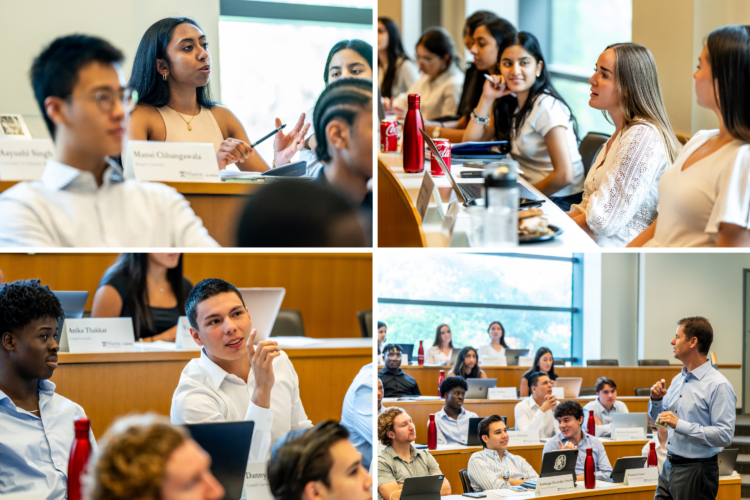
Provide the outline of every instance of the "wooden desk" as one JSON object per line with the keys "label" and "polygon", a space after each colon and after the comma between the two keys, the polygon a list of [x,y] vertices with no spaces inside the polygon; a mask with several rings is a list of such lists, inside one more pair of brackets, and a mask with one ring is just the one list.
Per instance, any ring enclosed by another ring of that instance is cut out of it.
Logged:
{"label": "wooden desk", "polygon": [[[200,351],[164,351],[154,352],[92,354],[59,353],[59,365],[51,379],[57,386],[57,392],[82,406],[91,420],[95,435],[98,439],[117,417],[133,412],[152,411],[169,416],[173,393],[178,384],[181,372],[189,361],[200,356]],[[340,420],[343,400],[349,386],[362,366],[372,361],[372,347],[335,347],[337,339],[326,340],[331,347],[313,348],[285,348],[296,370],[299,380],[300,396],[308,418],[315,423],[327,419]],[[372,339],[341,339],[342,343],[351,345],[352,341],[364,343]]]}
{"label": "wooden desk", "polygon": [[[593,387],[598,377],[606,376],[612,379],[617,385],[618,396],[635,396],[635,387],[650,387],[660,379],[665,379],[668,385],[681,369],[681,365],[665,367],[600,367],[573,367],[555,366],[555,373],[561,377],[582,377],[582,387]],[[402,370],[407,374],[415,378],[423,395],[438,396],[437,383],[439,379],[439,370],[445,370],[446,377],[452,366],[433,366],[402,366]],[[526,367],[511,366],[509,367],[481,367],[487,374],[488,378],[498,378],[497,387],[520,387],[521,376],[530,368]],[[384,367],[380,366],[379,371]]]}
{"label": "wooden desk", "polygon": [[[394,399],[383,399],[382,405],[388,407],[396,406],[402,408],[411,416],[416,428],[417,438],[417,443],[427,443],[427,423],[430,415],[439,412],[446,402],[440,400],[426,401],[398,401]],[[515,426],[514,409],[521,400],[467,400],[463,403],[465,409],[473,412],[482,417],[493,415],[507,416],[507,425],[511,427]],[[649,397],[618,397],[619,400],[625,403],[630,413],[647,413]],[[583,406],[594,399],[594,397],[574,399]]]}

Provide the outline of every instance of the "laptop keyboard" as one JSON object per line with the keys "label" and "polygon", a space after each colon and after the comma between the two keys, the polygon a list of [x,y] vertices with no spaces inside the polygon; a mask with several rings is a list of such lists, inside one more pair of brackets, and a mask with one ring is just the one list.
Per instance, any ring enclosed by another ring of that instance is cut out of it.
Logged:
{"label": "laptop keyboard", "polygon": [[468,201],[482,198],[482,190],[483,184],[471,183],[458,183],[459,190],[460,190],[465,200]]}

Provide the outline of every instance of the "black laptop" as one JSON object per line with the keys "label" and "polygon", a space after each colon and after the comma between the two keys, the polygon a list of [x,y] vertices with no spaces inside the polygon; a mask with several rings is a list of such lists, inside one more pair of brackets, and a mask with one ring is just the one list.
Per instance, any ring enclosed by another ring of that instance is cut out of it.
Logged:
{"label": "black laptop", "polygon": [[428,475],[424,476],[407,477],[404,481],[400,498],[403,500],[440,500],[440,493],[445,475]]}
{"label": "black laptop", "polygon": [[639,456],[635,456],[631,457],[624,457],[618,458],[609,478],[615,483],[620,483],[624,482],[625,474],[626,470],[639,469],[643,468],[646,463],[647,457]]}
{"label": "black laptop", "polygon": [[412,344],[405,344],[401,343],[403,344],[396,344],[401,347],[402,351],[402,364],[403,362],[403,358],[405,357],[408,364],[411,364],[412,360],[414,345]]}
{"label": "black laptop", "polygon": [[467,446],[481,446],[481,441],[478,434],[478,426],[480,422],[485,418],[483,416],[478,418],[470,418],[467,440],[465,441],[461,441],[458,443]]}
{"label": "black laptop", "polygon": [[[575,486],[576,482],[576,473],[575,469],[579,450],[575,450],[557,450],[548,452],[543,454],[543,462],[540,477],[543,478],[558,476],[571,475]],[[536,489],[536,480],[530,480],[523,483],[521,486],[530,489]]]}
{"label": "black laptop", "polygon": [[736,463],[738,457],[739,449],[735,448],[736,449],[725,449],[718,453],[719,476],[728,476],[733,475]]}

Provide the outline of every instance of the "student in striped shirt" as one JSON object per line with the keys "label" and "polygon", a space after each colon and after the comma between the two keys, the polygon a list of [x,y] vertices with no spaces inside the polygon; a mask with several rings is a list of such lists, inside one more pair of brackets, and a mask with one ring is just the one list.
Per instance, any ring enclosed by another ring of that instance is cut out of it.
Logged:
{"label": "student in striped shirt", "polygon": [[507,450],[509,439],[506,427],[501,417],[496,414],[481,420],[478,432],[483,447],[482,451],[472,454],[468,466],[468,473],[471,486],[476,493],[487,490],[504,489],[519,485],[526,481],[540,477],[523,457],[511,454]]}

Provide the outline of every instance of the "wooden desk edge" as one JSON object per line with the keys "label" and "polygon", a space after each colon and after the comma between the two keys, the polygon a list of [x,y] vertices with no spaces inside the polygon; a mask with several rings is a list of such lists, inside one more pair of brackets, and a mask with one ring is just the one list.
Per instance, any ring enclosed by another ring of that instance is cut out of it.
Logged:
{"label": "wooden desk edge", "polygon": [[[216,183],[194,182],[171,182],[151,181],[154,182],[160,182],[173,188],[183,195],[239,195],[243,196],[252,194],[265,185],[264,183],[246,182],[220,182]],[[20,182],[33,182],[31,181],[0,181],[0,192],[6,191]]]}

